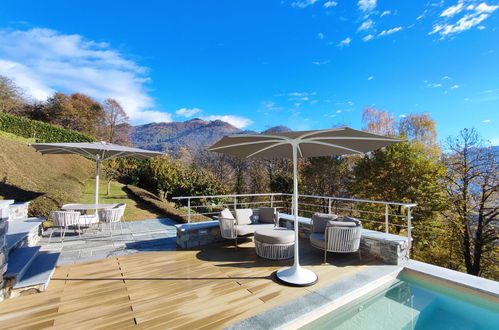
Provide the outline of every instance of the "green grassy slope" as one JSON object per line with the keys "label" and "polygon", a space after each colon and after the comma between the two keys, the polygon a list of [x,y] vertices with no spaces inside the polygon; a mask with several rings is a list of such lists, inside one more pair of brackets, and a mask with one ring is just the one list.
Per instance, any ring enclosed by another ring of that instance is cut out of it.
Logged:
{"label": "green grassy slope", "polygon": [[37,152],[31,147],[26,145],[26,139],[2,132],[0,136],[0,199],[14,199],[18,201],[27,201],[32,200],[30,207],[30,214],[34,216],[47,216],[50,211],[57,209],[64,203],[76,202],[80,200],[84,181],[93,176],[94,165],[91,161],[75,155],[43,155]]}

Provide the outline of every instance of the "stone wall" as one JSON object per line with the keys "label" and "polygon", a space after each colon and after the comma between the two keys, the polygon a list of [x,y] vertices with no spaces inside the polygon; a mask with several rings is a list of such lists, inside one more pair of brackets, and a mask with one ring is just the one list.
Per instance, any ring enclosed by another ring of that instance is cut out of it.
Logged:
{"label": "stone wall", "polygon": [[[400,265],[408,260],[409,253],[407,237],[405,237],[364,229],[362,233],[360,248],[363,256],[373,257],[382,261],[387,264],[396,265]],[[220,235],[220,231],[218,225],[218,221],[208,221],[200,223],[176,225],[177,229],[177,245],[181,248],[191,248],[206,245],[224,240]],[[299,236],[303,238],[308,238],[312,229],[310,219],[301,217],[299,227]],[[294,222],[289,215],[287,218],[280,218],[279,225],[286,228],[294,229]]]}
{"label": "stone wall", "polygon": [[175,226],[177,229],[177,236],[176,241],[177,245],[181,248],[191,248],[206,245],[224,240],[221,236],[220,231],[218,224],[218,221],[205,221],[207,222],[202,222],[190,224],[180,224]]}
{"label": "stone wall", "polygon": [[8,229],[9,207],[9,205],[14,202],[10,200],[0,200],[0,301],[2,301],[4,297],[3,292],[4,284],[3,275],[7,269],[7,257],[8,253],[5,249],[6,234]]}

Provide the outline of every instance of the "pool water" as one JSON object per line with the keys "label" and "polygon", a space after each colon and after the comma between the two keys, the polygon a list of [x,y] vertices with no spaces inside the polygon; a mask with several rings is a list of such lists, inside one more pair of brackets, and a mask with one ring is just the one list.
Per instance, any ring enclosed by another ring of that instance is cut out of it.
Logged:
{"label": "pool water", "polygon": [[441,330],[448,329],[458,330],[463,329],[499,329],[499,303],[445,287],[439,286],[434,283],[411,277],[402,275],[391,287],[373,296],[356,301],[330,313],[306,325],[302,329],[346,329],[350,330],[357,329],[381,329],[385,330],[400,329],[437,329]]}

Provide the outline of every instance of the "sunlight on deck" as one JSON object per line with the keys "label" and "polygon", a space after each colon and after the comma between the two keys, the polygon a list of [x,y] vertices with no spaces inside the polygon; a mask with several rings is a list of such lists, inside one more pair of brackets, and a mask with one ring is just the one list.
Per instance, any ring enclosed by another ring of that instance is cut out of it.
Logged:
{"label": "sunlight on deck", "polygon": [[333,255],[329,257],[332,264],[321,264],[323,256],[322,251],[310,249],[304,242],[301,254],[302,264],[318,274],[319,280],[316,285],[305,288],[288,287],[276,283],[271,274],[281,267],[292,263],[292,259],[284,261],[271,261],[256,257],[253,243],[248,242],[241,245],[237,250],[233,247],[220,244],[204,247],[200,250],[146,252],[57,267],[47,292],[11,299],[0,303],[0,321],[3,328],[43,328],[53,326],[59,328],[93,328],[122,329],[139,326],[143,328],[221,328],[238,322],[366,269],[373,262],[359,261],[356,254],[347,256]]}

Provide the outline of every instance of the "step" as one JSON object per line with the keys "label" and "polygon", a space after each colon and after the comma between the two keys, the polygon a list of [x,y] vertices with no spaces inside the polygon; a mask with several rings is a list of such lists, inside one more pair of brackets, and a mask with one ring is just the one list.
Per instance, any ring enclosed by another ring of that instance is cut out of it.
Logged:
{"label": "step", "polygon": [[9,223],[6,238],[5,249],[8,251],[12,250],[18,246],[23,245],[23,241],[30,236],[38,233],[38,229],[41,225],[45,218],[28,218],[21,220],[9,221]]}
{"label": "step", "polygon": [[41,292],[45,291],[48,286],[51,277],[55,269],[60,253],[39,253],[23,276],[20,281],[13,286],[10,296],[13,297],[24,294],[29,293]]}
{"label": "step", "polygon": [[[354,310],[345,313],[345,314],[339,317],[341,321],[334,325],[334,330],[365,329],[411,329],[410,325],[416,323],[419,316],[420,312],[408,306],[399,303],[386,297],[380,297],[376,302],[366,305],[368,306],[360,305]],[[378,315],[384,315],[384,317],[375,317]]]}
{"label": "step", "polygon": [[8,267],[6,273],[4,273],[4,278],[14,279],[16,282],[21,279],[24,274],[28,269],[37,256],[40,246],[36,246],[30,247],[17,248],[11,251],[8,257]]}

